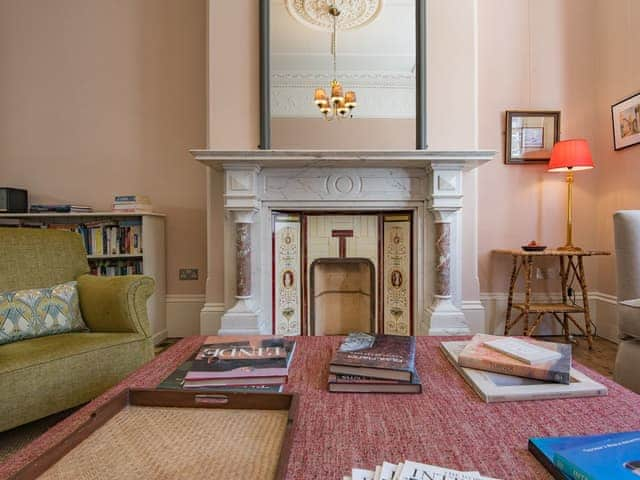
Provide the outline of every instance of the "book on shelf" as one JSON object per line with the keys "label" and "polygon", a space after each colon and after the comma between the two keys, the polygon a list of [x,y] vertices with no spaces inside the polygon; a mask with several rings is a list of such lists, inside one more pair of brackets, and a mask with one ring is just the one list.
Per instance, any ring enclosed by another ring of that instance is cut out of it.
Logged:
{"label": "book on shelf", "polygon": [[342,480],[499,480],[482,475],[479,471],[463,471],[406,460],[397,464],[385,461],[380,465],[375,466],[373,469],[359,468],[352,468],[350,476],[344,476]]}
{"label": "book on shelf", "polygon": [[[528,448],[533,455],[549,472],[557,480],[571,480],[575,478],[600,479],[613,479],[636,478],[640,472],[640,463],[636,463],[640,450],[638,446],[640,435],[639,431],[632,431],[580,436],[537,437],[529,439]],[[584,449],[589,458],[579,460],[578,469],[588,469],[588,472],[572,470],[570,465],[559,465],[559,459],[570,455],[575,460],[575,452],[579,452]],[[598,472],[593,471],[594,467],[603,467],[607,465],[608,469]],[[625,468],[622,470],[613,470],[621,466]],[[597,459],[601,455],[607,455]],[[593,464],[596,459],[597,465]],[[632,473],[634,468],[636,472]]]}
{"label": "book on shelf", "polygon": [[352,393],[415,393],[417,394],[422,392],[422,386],[418,374],[414,373],[412,380],[410,382],[394,380],[384,380],[352,375],[341,375],[329,374],[328,390],[331,392]]}
{"label": "book on shelf", "polygon": [[114,197],[114,201],[112,205],[112,211],[120,213],[152,213],[153,210],[150,197],[145,195],[129,194],[131,195],[117,195]]}
{"label": "book on shelf", "polygon": [[114,203],[112,206],[112,211],[116,213],[153,213],[152,205],[148,204],[142,204],[135,202],[130,203]]}
{"label": "book on shelf", "polygon": [[242,385],[265,385],[286,383],[288,375],[288,368],[292,360],[296,344],[292,341],[276,336],[256,336],[252,337],[208,337],[203,345],[196,354],[186,375],[184,381],[184,388]]}
{"label": "book on shelf", "polygon": [[34,204],[36,205],[31,205],[30,210],[31,213],[88,213],[93,211],[92,207],[84,205],[66,204]]}
{"label": "book on shelf", "polygon": [[0,218],[0,227],[20,227],[21,225],[21,221],[20,219],[8,218]]}
{"label": "book on shelf", "polygon": [[[458,361],[461,367],[464,367],[529,378],[566,384],[570,384],[571,356],[571,344],[565,344],[539,341],[530,338],[516,339],[483,334],[476,334],[459,354]],[[526,363],[510,355],[497,350],[487,344],[510,339],[511,347],[518,341],[536,348],[548,351],[550,355],[554,354],[555,358],[541,363],[532,364]]]}
{"label": "book on shelf", "polygon": [[114,203],[132,203],[151,204],[150,197],[146,195],[134,194],[128,194],[124,195],[114,195]]}
{"label": "book on shelf", "polygon": [[97,259],[91,259],[90,264],[90,273],[99,276],[110,276],[133,275],[143,274],[143,264],[142,260],[118,259],[111,259],[107,260]]}
{"label": "book on shelf", "polygon": [[334,353],[329,369],[331,374],[354,375],[382,379],[398,380],[408,382],[412,382],[415,372],[415,337],[377,334],[373,335],[362,333],[352,333],[345,339]]}
{"label": "book on shelf", "polygon": [[475,369],[461,366],[458,360],[460,354],[470,341],[450,341],[439,344],[445,356],[463,378],[486,403],[498,402],[532,400],[542,400],[564,398],[575,398],[607,395],[608,391],[607,387],[593,380],[581,372],[572,368],[570,372],[570,384],[563,384]]}

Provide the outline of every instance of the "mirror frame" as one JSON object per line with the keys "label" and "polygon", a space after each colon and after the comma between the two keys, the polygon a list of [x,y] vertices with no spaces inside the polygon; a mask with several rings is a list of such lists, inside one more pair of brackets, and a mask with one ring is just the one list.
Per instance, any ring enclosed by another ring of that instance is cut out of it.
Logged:
{"label": "mirror frame", "polygon": [[[260,42],[259,67],[260,83],[260,137],[258,149],[271,150],[271,117],[270,92],[271,88],[270,75],[270,0],[260,0],[259,38]],[[416,40],[416,106],[415,110],[416,122],[416,150],[423,150],[427,148],[426,88],[426,53],[427,49],[426,22],[427,0],[415,0]]]}

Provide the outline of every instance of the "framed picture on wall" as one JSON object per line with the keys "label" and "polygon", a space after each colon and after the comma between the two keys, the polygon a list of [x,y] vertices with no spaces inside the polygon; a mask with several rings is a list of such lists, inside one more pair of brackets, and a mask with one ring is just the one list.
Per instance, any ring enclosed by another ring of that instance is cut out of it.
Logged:
{"label": "framed picture on wall", "polygon": [[622,100],[611,107],[612,111],[612,117],[614,146],[614,150],[620,150],[640,143],[640,92],[635,94]]}
{"label": "framed picture on wall", "polygon": [[505,164],[535,164],[548,163],[553,145],[559,140],[560,132],[560,111],[506,111],[505,154]]}

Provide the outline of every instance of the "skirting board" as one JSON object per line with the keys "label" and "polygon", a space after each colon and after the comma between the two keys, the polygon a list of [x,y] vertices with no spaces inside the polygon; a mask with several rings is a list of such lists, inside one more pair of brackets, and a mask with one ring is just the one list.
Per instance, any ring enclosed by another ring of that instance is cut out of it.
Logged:
{"label": "skirting board", "polygon": [[[617,317],[616,308],[617,300],[615,296],[598,292],[590,292],[589,299],[591,318],[597,329],[597,335],[618,343]],[[504,325],[508,300],[508,294],[504,292],[492,292],[490,293],[481,293],[481,301],[485,308],[486,322],[486,333],[503,335]],[[548,315],[543,321],[536,332],[537,335],[561,335],[561,329],[557,322]],[[533,293],[533,302],[548,302],[561,303],[561,294]],[[516,294],[513,302],[523,302],[524,294]],[[516,334],[521,333],[522,329],[514,328],[511,332]],[[582,300],[581,296],[577,296],[576,300],[579,304]],[[579,321],[583,315],[577,315]],[[573,333],[579,333],[574,329]]]}
{"label": "skirting board", "polygon": [[166,302],[167,337],[185,337],[201,334],[200,321],[200,313],[205,303],[205,295],[166,295]]}
{"label": "skirting board", "polygon": [[[167,337],[182,337],[194,335],[216,335],[220,328],[224,307],[223,303],[205,303],[205,295],[166,295],[167,330],[154,334],[154,342],[157,343]],[[480,301],[464,301],[461,309],[472,333],[487,333],[502,334],[507,303],[507,293],[500,292],[482,293]],[[591,315],[599,336],[617,342],[617,319],[616,306],[617,300],[615,296],[593,291],[590,295]],[[538,334],[560,334],[557,323],[546,318]],[[560,301],[560,293],[551,295],[543,294],[534,294],[534,301]],[[523,301],[518,294],[515,301]]]}

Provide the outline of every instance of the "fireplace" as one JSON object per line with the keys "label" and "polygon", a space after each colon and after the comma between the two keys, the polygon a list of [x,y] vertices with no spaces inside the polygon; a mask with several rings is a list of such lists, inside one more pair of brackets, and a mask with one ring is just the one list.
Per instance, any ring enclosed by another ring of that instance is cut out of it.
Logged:
{"label": "fireplace", "polygon": [[361,258],[346,258],[323,258],[312,261],[310,275],[310,309],[309,334],[314,335],[345,335],[352,332],[376,332],[376,294],[374,265],[369,259]]}
{"label": "fireplace", "polygon": [[[193,155],[208,168],[207,227],[209,236],[214,236],[220,227],[220,199],[216,193],[220,170],[224,180],[224,304],[221,305],[217,243],[208,242],[207,301],[201,313],[201,332],[225,335],[262,334],[311,335],[311,266],[314,260],[343,258],[368,259],[373,266],[373,288],[363,285],[358,312],[374,308],[374,331],[389,333],[454,335],[485,331],[484,312],[479,296],[477,251],[477,166],[492,159],[495,152],[477,151],[385,151],[249,150],[245,151],[193,150]],[[314,333],[352,329],[351,325],[336,327],[326,319],[334,304],[314,304],[314,315],[320,310],[326,312],[322,325],[314,318]],[[348,295],[344,297],[340,311],[356,307],[347,305]],[[364,302],[367,292],[372,295],[370,303]],[[328,272],[331,268],[328,264],[321,267]]]}
{"label": "fireplace", "polygon": [[272,264],[272,329],[274,333],[284,335],[307,335],[340,334],[358,330],[391,334],[407,335],[413,332],[413,269],[413,215],[412,211],[360,212],[351,210],[339,212],[308,211],[294,212],[273,211]]}

